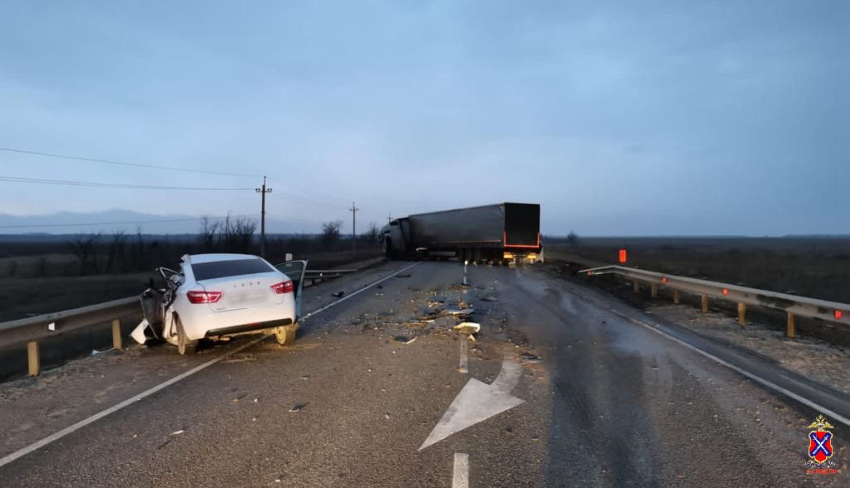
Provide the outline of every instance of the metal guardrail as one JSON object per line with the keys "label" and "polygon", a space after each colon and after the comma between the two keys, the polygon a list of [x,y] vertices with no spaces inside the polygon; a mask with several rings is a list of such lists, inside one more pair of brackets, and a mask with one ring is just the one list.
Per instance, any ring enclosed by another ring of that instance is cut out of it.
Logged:
{"label": "metal guardrail", "polygon": [[113,348],[122,349],[122,339],[120,325],[120,318],[140,313],[141,309],[138,295],[135,296],[99,304],[7,322],[0,323],[0,346],[7,347],[27,342],[29,376],[37,376],[40,371],[40,362],[38,341],[65,333],[71,332],[106,323],[112,321]]}
{"label": "metal guardrail", "polygon": [[746,310],[748,305],[768,308],[787,312],[787,338],[795,337],[795,320],[797,316],[837,323],[850,326],[850,304],[829,301],[717,282],[691,278],[614,265],[581,270],[589,276],[611,274],[622,276],[632,280],[635,293],[639,293],[641,283],[650,285],[652,298],[657,298],[659,285],[673,290],[674,303],[680,303],[680,292],[696,294],[701,296],[701,311],[707,312],[710,298],[738,303],[738,323],[743,326],[746,320]]}
{"label": "metal guardrail", "polygon": [[318,282],[324,281],[330,279],[337,278],[349,273],[355,272],[357,270],[310,270],[306,270],[304,279],[310,281],[310,286],[314,286]]}
{"label": "metal guardrail", "polygon": [[[40,372],[39,341],[67,333],[111,322],[114,349],[118,350],[122,349],[121,318],[141,313],[140,297],[135,296],[79,308],[0,323],[0,347],[7,347],[27,343],[28,369],[30,376],[37,376]],[[319,282],[339,277],[357,271],[352,269],[332,270],[309,270],[305,271],[305,280],[309,280],[311,286]]]}

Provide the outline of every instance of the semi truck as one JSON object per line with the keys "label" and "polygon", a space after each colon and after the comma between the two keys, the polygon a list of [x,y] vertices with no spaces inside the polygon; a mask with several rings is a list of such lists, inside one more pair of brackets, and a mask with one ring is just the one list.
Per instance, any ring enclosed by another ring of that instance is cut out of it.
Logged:
{"label": "semi truck", "polygon": [[481,206],[410,215],[406,217],[393,219],[381,229],[380,237],[385,255],[392,259],[415,256],[443,259],[455,257],[460,261],[501,263],[508,262],[541,262],[543,258],[540,229],[540,205],[527,203],[500,203]]}

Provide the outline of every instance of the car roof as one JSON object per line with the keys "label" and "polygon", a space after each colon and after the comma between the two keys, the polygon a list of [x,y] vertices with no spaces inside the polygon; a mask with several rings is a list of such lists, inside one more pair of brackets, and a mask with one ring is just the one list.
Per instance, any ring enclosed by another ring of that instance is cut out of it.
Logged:
{"label": "car roof", "polygon": [[216,253],[189,255],[187,255],[189,264],[194,264],[214,262],[249,259],[261,259],[257,256],[244,254]]}

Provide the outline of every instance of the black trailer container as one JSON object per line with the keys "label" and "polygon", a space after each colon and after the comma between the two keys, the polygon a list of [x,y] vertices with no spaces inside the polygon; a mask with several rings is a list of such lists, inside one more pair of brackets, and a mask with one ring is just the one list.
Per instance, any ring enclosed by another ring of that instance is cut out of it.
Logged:
{"label": "black trailer container", "polygon": [[386,254],[391,257],[408,256],[413,253],[435,257],[457,257],[462,260],[477,261],[525,260],[536,261],[542,260],[540,234],[540,205],[523,203],[501,203],[490,205],[419,214],[393,220],[382,229],[381,236]]}

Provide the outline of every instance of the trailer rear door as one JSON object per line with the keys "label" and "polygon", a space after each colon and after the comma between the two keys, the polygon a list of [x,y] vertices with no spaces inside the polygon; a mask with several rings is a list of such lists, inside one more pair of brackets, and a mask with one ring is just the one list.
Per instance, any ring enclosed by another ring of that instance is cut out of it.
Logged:
{"label": "trailer rear door", "polygon": [[506,248],[514,247],[519,248],[539,248],[540,244],[540,204],[505,203],[505,228],[504,243]]}

